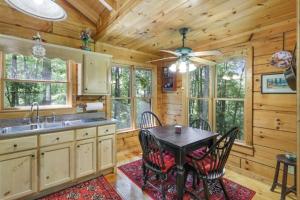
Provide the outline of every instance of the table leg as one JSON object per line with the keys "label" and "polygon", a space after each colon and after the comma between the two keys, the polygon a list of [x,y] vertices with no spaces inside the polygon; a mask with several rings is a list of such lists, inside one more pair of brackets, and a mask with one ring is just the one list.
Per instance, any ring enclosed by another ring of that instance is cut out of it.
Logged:
{"label": "table leg", "polygon": [[178,200],[182,200],[184,195],[184,187],[185,179],[184,181],[185,175],[184,165],[185,163],[185,155],[184,151],[181,151],[176,154],[177,176],[176,177],[176,182],[177,198]]}

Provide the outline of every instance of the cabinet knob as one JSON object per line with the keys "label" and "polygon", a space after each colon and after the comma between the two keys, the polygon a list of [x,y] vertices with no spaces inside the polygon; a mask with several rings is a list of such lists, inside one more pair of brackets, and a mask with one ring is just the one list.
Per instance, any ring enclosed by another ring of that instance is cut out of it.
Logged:
{"label": "cabinet knob", "polygon": [[88,133],[85,133],[86,136],[88,136]]}
{"label": "cabinet knob", "polygon": [[57,137],[56,140],[59,140],[61,138]]}
{"label": "cabinet knob", "polygon": [[15,144],[12,146],[16,148],[17,146],[17,144]]}
{"label": "cabinet knob", "polygon": [[41,153],[41,155],[44,155],[44,153]]}
{"label": "cabinet knob", "polygon": [[86,91],[89,89],[87,88],[83,89]]}
{"label": "cabinet knob", "polygon": [[110,130],[106,129],[106,133],[107,132]]}
{"label": "cabinet knob", "polygon": [[32,158],[36,157],[34,156],[36,155],[31,155]]}
{"label": "cabinet knob", "polygon": [[77,148],[80,148],[80,145],[77,145]]}

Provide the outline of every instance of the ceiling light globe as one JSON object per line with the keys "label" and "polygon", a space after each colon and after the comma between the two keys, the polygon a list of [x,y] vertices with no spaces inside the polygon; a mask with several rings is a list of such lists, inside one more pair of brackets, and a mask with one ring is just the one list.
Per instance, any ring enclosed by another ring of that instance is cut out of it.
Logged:
{"label": "ceiling light globe", "polygon": [[192,63],[189,63],[189,70],[190,72],[196,70],[196,66]]}
{"label": "ceiling light globe", "polygon": [[176,68],[177,68],[175,63],[173,63],[169,68],[170,71],[172,72],[176,72]]}
{"label": "ceiling light globe", "polygon": [[187,70],[187,63],[185,61],[181,61],[179,64],[179,72],[181,73],[185,73]]}

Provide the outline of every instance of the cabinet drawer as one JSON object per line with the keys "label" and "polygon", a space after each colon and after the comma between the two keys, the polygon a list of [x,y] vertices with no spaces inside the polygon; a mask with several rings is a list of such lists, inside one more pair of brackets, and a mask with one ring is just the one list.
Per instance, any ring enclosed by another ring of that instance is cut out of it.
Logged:
{"label": "cabinet drawer", "polygon": [[37,136],[29,136],[27,137],[16,138],[14,139],[0,140],[0,154],[10,153],[13,152],[25,150],[35,148],[37,147]]}
{"label": "cabinet drawer", "polygon": [[76,132],[76,140],[86,139],[96,137],[96,127],[91,127],[93,128],[77,129]]}
{"label": "cabinet drawer", "polygon": [[45,146],[50,145],[63,143],[65,142],[69,142],[74,140],[74,131],[72,130],[68,131],[60,132],[46,134],[42,135],[40,135],[40,146]]}
{"label": "cabinet drawer", "polygon": [[101,136],[105,135],[114,134],[115,132],[115,125],[106,125],[104,126],[99,126],[98,129],[98,135]]}

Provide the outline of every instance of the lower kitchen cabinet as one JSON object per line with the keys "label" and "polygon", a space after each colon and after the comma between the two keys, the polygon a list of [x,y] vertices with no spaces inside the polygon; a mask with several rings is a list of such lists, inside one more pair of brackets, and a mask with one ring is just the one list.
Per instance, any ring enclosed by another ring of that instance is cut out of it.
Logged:
{"label": "lower kitchen cabinet", "polygon": [[82,177],[96,172],[96,138],[91,138],[93,139],[89,139],[78,141],[77,141],[75,149],[76,159],[76,178]]}
{"label": "lower kitchen cabinet", "polygon": [[63,183],[68,182],[74,179],[74,144],[73,142],[67,143],[40,148],[40,190],[52,187]]}
{"label": "lower kitchen cabinet", "polygon": [[0,199],[2,200],[17,199],[35,192],[37,191],[37,150],[30,150],[16,153],[8,154],[0,156]]}
{"label": "lower kitchen cabinet", "polygon": [[101,170],[107,169],[115,166],[115,136],[113,135],[106,135],[108,136],[104,136],[98,137],[98,169]]}

